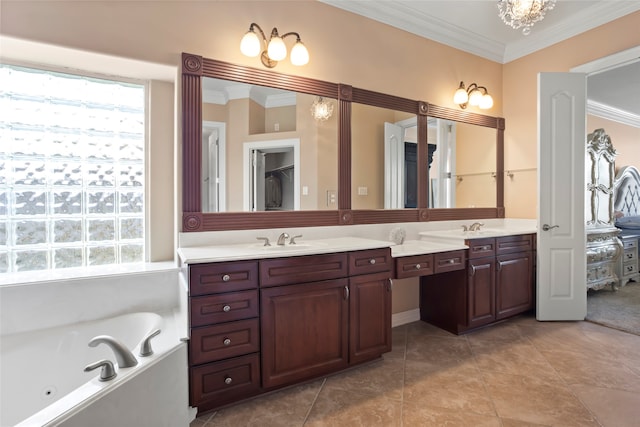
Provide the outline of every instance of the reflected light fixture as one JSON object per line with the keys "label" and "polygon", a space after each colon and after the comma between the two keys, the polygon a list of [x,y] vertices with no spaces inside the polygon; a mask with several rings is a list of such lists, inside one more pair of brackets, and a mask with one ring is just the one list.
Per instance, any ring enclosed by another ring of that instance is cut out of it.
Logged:
{"label": "reflected light fixture", "polygon": [[334,107],[332,104],[324,100],[323,97],[317,97],[313,102],[311,106],[311,112],[313,117],[318,121],[326,121],[332,116]]}
{"label": "reflected light fixture", "polygon": [[456,91],[453,99],[454,103],[458,104],[462,109],[466,109],[467,105],[476,106],[482,109],[490,109],[493,105],[493,99],[485,87],[479,86],[475,83],[470,84],[465,90],[464,82],[461,81],[459,87]]}
{"label": "reflected light fixture", "polygon": [[499,17],[503,20],[505,24],[510,26],[515,29],[523,27],[522,32],[525,36],[530,34],[532,26],[543,19],[547,11],[552,10],[555,6],[556,0],[499,0],[497,5],[499,12]]}
{"label": "reflected light fixture", "polygon": [[[299,33],[291,32],[279,36],[278,29],[274,27],[271,33],[269,41],[267,42],[265,34],[257,23],[251,23],[249,30],[243,37],[240,44],[240,49],[243,54],[250,57],[255,57],[260,55],[263,65],[269,68],[274,68],[278,62],[285,59],[287,55],[287,49],[283,39],[289,36],[296,36],[296,41],[291,50],[290,60],[293,65],[299,66],[307,64],[309,60],[309,54],[307,49],[301,41]],[[262,39],[256,34],[255,29],[257,29]]]}

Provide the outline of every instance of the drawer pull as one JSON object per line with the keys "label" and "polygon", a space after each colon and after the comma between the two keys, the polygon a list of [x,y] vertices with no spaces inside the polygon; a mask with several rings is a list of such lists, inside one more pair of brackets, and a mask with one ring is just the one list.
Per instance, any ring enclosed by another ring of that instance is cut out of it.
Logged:
{"label": "drawer pull", "polygon": [[231,309],[232,308],[228,305],[226,305],[223,307],[223,311],[225,312],[229,312]]}
{"label": "drawer pull", "polygon": [[420,264],[416,264],[415,266],[416,270],[420,270],[421,269],[421,265]]}
{"label": "drawer pull", "polygon": [[230,275],[226,274],[222,276],[222,280],[225,282],[227,282],[231,279]]}
{"label": "drawer pull", "polygon": [[224,380],[225,384],[230,385],[233,381],[231,377],[228,376],[224,378],[226,379]]}
{"label": "drawer pull", "polygon": [[450,264],[454,264],[455,263],[455,259],[449,259],[447,262]]}
{"label": "drawer pull", "polygon": [[372,257],[369,261],[370,264],[372,265],[376,264],[376,260],[373,258]]}
{"label": "drawer pull", "polygon": [[231,340],[229,338],[225,338],[223,342],[223,343],[225,346],[229,346],[231,344]]}

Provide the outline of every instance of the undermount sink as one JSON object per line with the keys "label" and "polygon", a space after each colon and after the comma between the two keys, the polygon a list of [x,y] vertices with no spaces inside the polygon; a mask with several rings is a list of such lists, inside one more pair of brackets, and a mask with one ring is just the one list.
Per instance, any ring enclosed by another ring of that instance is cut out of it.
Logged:
{"label": "undermount sink", "polygon": [[328,243],[313,241],[307,242],[298,242],[300,243],[282,245],[272,244],[269,246],[265,246],[261,243],[253,245],[258,249],[266,251],[293,251],[300,250],[313,249],[321,247],[326,247]]}

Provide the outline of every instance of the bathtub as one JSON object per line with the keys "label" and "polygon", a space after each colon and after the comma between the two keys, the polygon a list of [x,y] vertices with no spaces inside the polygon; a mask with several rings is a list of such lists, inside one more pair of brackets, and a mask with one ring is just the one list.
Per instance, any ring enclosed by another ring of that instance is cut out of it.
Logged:
{"label": "bathtub", "polygon": [[[3,332],[0,343],[0,385],[1,395],[0,426],[32,427],[57,426],[71,427],[146,426],[187,427],[194,416],[194,411],[188,405],[187,349],[184,340],[184,317],[175,300],[165,304],[156,304],[155,311],[140,311],[117,314],[104,318],[69,323],[61,322],[63,314],[57,314],[57,325],[53,327]],[[117,376],[109,381],[99,381],[100,369],[84,373],[85,366],[102,359],[108,359],[116,364],[113,351],[104,343],[92,348],[87,343],[96,335],[111,335],[126,345],[138,359],[138,364],[130,368],[116,368]],[[113,298],[127,301],[120,305],[143,306],[144,295],[139,295],[140,291],[150,291],[144,282],[156,282],[152,289],[160,293],[163,285],[160,277],[138,277],[128,277],[129,288]],[[83,287],[83,280],[70,288],[77,290],[72,306],[67,307],[71,318],[82,310],[83,294],[95,302],[95,291],[90,287],[117,289],[121,278],[107,278],[105,283],[97,284],[95,280]],[[154,354],[148,357],[139,357],[140,344],[144,337],[159,328],[162,332],[150,340]],[[15,323],[15,297],[23,291],[34,293],[29,287],[5,293],[14,304],[11,308]],[[48,284],[44,293],[60,291],[55,284]],[[2,298],[3,308],[9,308],[7,298]],[[136,278],[141,280],[142,286],[135,286]],[[40,318],[41,324],[48,324],[47,319]],[[177,276],[174,285],[178,291]]]}

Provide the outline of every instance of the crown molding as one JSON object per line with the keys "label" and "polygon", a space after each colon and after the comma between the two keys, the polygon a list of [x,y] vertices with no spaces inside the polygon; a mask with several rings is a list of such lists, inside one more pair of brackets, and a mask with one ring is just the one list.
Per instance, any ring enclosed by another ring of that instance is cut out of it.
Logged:
{"label": "crown molding", "polygon": [[607,105],[593,101],[587,100],[587,114],[603,118],[638,128],[640,128],[640,115],[634,114],[626,111],[611,107]]}

